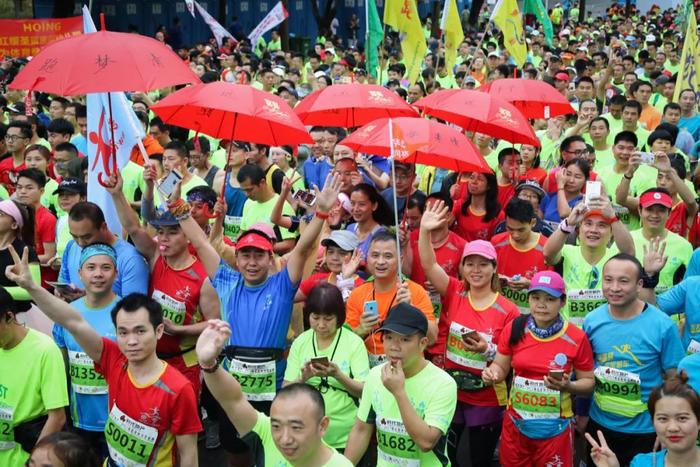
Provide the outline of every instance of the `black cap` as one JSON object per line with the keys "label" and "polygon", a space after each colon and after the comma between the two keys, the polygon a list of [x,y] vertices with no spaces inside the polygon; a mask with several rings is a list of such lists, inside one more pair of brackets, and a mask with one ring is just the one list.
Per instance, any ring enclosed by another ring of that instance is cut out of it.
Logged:
{"label": "black cap", "polygon": [[233,141],[232,144],[237,148],[245,150],[246,152],[250,152],[252,150],[252,146],[249,142],[241,141]]}
{"label": "black cap", "polygon": [[67,177],[62,180],[53,194],[68,193],[74,193],[79,194],[85,196],[87,195],[87,186],[82,180],[75,178],[71,177]]}
{"label": "black cap", "polygon": [[378,331],[383,332],[390,331],[405,336],[409,336],[420,332],[424,335],[427,335],[428,329],[428,321],[426,317],[418,308],[406,303],[399,303],[390,309],[387,317]]}

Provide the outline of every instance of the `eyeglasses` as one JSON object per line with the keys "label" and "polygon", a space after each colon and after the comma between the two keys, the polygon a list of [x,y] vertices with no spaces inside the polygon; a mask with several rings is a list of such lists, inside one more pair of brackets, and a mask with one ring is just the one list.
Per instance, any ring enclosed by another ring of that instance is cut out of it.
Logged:
{"label": "eyeglasses", "polygon": [[8,141],[12,142],[17,140],[20,139],[28,139],[20,135],[12,135],[6,134],[5,136],[5,140]]}
{"label": "eyeglasses", "polygon": [[570,154],[574,154],[576,157],[580,157],[590,155],[590,151],[587,149],[580,149],[582,150],[571,151],[567,150],[563,151]]}

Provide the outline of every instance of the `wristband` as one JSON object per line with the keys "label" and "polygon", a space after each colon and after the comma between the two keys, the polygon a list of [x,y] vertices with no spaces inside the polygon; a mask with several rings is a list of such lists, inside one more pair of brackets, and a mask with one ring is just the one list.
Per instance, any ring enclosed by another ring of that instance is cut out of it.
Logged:
{"label": "wristband", "polygon": [[653,275],[648,275],[645,270],[642,276],[643,288],[648,289],[654,289],[658,285],[660,278],[660,274],[661,273],[657,272]]}
{"label": "wristband", "polygon": [[623,177],[628,180],[632,180],[633,178],[633,176],[629,176],[626,174],[624,174]]}
{"label": "wristband", "polygon": [[216,372],[220,365],[220,363],[218,359],[217,358],[214,365],[207,367],[206,367],[200,363],[199,364],[202,371],[206,373],[211,373],[209,374]]}
{"label": "wristband", "polygon": [[573,233],[575,229],[575,227],[569,226],[569,225],[566,218],[560,222],[559,227],[560,230],[567,235]]}
{"label": "wristband", "polygon": [[323,212],[316,210],[315,213],[315,217],[316,217],[321,220],[325,220],[329,218],[329,213],[327,212]]}

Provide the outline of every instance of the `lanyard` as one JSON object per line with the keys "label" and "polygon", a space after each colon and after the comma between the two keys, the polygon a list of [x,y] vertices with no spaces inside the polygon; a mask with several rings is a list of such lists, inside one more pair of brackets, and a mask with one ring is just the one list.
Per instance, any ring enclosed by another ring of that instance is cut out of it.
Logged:
{"label": "lanyard", "polygon": [[[334,357],[341,338],[342,334],[343,327],[342,326],[338,329],[338,333],[336,341],[330,357],[329,361],[332,362]],[[321,381],[320,386],[323,387],[330,387],[327,376],[323,376],[325,377],[320,377]],[[314,335],[312,337],[312,346],[314,357],[318,357],[316,348],[315,343],[316,336],[314,331]]]}
{"label": "lanyard", "polygon": [[[394,294],[387,310],[387,316],[389,311],[392,307],[396,298],[398,291],[398,287],[396,291]],[[375,301],[376,301],[375,294],[375,287],[373,282],[372,289],[372,300]]]}

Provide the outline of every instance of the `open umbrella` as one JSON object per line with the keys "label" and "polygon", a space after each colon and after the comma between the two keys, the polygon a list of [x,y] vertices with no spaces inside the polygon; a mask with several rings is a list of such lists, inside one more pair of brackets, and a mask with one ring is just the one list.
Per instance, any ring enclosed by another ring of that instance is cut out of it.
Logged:
{"label": "open umbrella", "polygon": [[300,119],[283,99],[275,95],[248,86],[219,81],[206,84],[200,84],[184,88],[166,97],[150,108],[166,123],[194,130],[216,138],[245,141],[267,145],[314,143]]}
{"label": "open umbrella", "polygon": [[[491,173],[492,171],[472,142],[460,132],[436,121],[419,118],[400,117],[398,118],[382,118],[369,123],[358,129],[343,140],[343,144],[357,151],[383,156],[391,158],[393,186],[396,186],[394,162],[431,165],[456,171],[466,171]],[[393,200],[397,242],[399,244],[397,196],[394,191]],[[401,277],[401,260],[399,256],[399,277]]]}
{"label": "open umbrella", "polygon": [[452,89],[438,91],[415,102],[414,106],[421,110],[426,114],[455,124],[469,132],[477,132],[515,143],[527,144],[539,147],[540,143],[527,119],[510,103],[492,94],[472,90]]}
{"label": "open umbrella", "polygon": [[479,92],[487,92],[511,103],[527,118],[549,118],[560,115],[572,114],[576,112],[567,99],[548,83],[541,81],[509,78],[495,80],[479,88]]}
{"label": "open umbrella", "polygon": [[358,127],[377,119],[385,117],[414,117],[419,114],[404,100],[391,90],[377,85],[363,85],[358,83],[333,85],[312,93],[305,98],[295,107],[294,111],[306,125],[335,126],[349,128]]}

